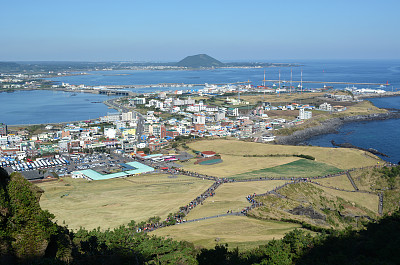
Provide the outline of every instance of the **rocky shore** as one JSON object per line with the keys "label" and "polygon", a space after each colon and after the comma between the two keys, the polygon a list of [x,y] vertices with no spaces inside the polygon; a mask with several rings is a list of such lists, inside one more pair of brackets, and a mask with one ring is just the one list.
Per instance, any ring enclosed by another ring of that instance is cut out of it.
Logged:
{"label": "rocky shore", "polygon": [[331,133],[335,133],[340,126],[346,123],[355,122],[391,119],[396,118],[400,118],[400,111],[390,111],[386,113],[378,113],[366,115],[348,116],[340,118],[336,118],[330,119],[322,123],[321,125],[294,132],[292,135],[286,136],[278,136],[275,141],[277,144],[290,145],[297,145],[312,137],[319,135]]}

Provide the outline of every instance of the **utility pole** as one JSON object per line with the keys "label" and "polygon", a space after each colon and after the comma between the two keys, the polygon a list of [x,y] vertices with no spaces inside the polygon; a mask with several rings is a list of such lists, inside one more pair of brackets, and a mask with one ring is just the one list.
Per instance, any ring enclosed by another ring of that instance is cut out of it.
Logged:
{"label": "utility pole", "polygon": [[292,85],[292,67],[291,70],[291,75],[290,88],[290,93],[291,95]]}

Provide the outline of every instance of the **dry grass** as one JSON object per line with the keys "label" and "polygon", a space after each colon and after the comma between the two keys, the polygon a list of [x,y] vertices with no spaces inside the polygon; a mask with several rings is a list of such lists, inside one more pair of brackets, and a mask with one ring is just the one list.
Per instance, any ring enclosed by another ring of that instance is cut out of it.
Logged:
{"label": "dry grass", "polygon": [[[282,199],[274,195],[268,195],[258,199],[264,203],[264,206],[250,211],[250,214],[258,218],[282,220],[280,219],[293,219],[302,222],[324,227],[332,227],[342,229],[350,225],[356,227],[358,221],[351,216],[363,216],[367,215],[372,218],[376,218],[378,207],[378,196],[371,194],[356,192],[347,192],[326,188],[310,183],[297,183],[285,187],[278,192],[287,197]],[[291,214],[287,211],[301,206],[306,208],[311,207],[316,212],[322,214],[326,218],[311,218],[308,214],[300,215]],[[349,217],[344,219],[341,215]]]}
{"label": "dry grass", "polygon": [[195,160],[193,160],[183,163],[184,169],[187,170],[209,175],[220,177],[227,177],[248,172],[250,171],[272,167],[281,165],[289,163],[297,160],[300,158],[292,157],[245,157],[237,155],[230,155],[222,154],[221,159],[222,157],[223,162],[218,164],[212,165],[204,165],[194,164]]}
{"label": "dry grass", "polygon": [[322,185],[326,186],[331,187],[348,190],[354,190],[354,188],[348,178],[346,174],[335,177],[334,177],[323,179],[321,179],[315,180]]}
{"label": "dry grass", "polygon": [[366,208],[376,214],[378,213],[378,207],[379,199],[377,195],[365,193],[355,192],[346,192],[327,188],[315,185],[317,187],[323,190],[327,194],[331,195],[332,196],[340,197],[348,201],[356,203],[356,204]]}
{"label": "dry grass", "polygon": [[[330,165],[342,169],[347,169],[359,167],[375,165],[378,160],[373,156],[366,155],[364,151],[354,149],[340,148],[331,148],[311,146],[295,146],[277,145],[248,142],[233,140],[227,140],[220,139],[216,140],[209,140],[199,141],[188,144],[192,149],[200,151],[210,150],[215,151],[222,156],[224,163],[207,166],[198,166],[194,167],[189,164],[183,164],[184,167],[190,170],[194,170],[206,173],[203,171],[211,172],[216,168],[216,172],[224,174],[224,176],[229,176],[232,171],[237,173],[258,169],[262,166],[253,167],[253,163],[260,163],[263,161],[275,161],[270,163],[266,163],[264,168],[267,168],[288,163],[293,161],[287,161],[285,157],[257,158],[258,157],[245,158],[241,156],[246,155],[296,154],[297,155],[301,154],[310,155],[316,158],[316,161]],[[235,159],[230,159],[229,156],[239,156]]]}
{"label": "dry grass", "polygon": [[196,246],[200,246],[210,248],[214,247],[217,243],[222,244],[227,243],[230,248],[238,246],[246,248],[252,248],[266,243],[270,240],[283,238],[284,234],[296,228],[300,228],[300,225],[296,224],[272,221],[258,220],[242,216],[228,216],[223,217],[182,224],[159,229],[150,234],[176,239],[174,240],[183,240],[193,242]]}
{"label": "dry grass", "polygon": [[176,212],[180,206],[183,206],[203,192],[212,184],[212,181],[198,179],[185,176],[181,176],[171,179],[166,175],[155,174],[151,175],[143,175],[122,179],[116,179],[96,181],[91,182],[81,179],[77,179],[65,178],[61,181],[44,183],[38,185],[45,191],[40,201],[42,208],[48,210],[56,216],[55,220],[59,223],[65,222],[69,228],[77,229],[81,226],[90,229],[96,228],[100,226],[102,229],[113,228],[123,224],[127,224],[130,220],[141,221],[145,220],[153,216],[159,216],[164,218],[171,212]]}
{"label": "dry grass", "polygon": [[[347,114],[356,115],[360,115],[376,113],[384,113],[388,110],[380,109],[372,104],[370,101],[363,101],[349,107],[348,108],[345,112]],[[339,105],[340,105],[340,103],[336,104]]]}
{"label": "dry grass", "polygon": [[240,211],[251,204],[246,200],[246,196],[252,194],[257,193],[261,194],[273,189],[278,186],[283,184],[287,181],[275,180],[272,181],[247,182],[227,183],[224,184],[216,190],[216,194],[211,198],[204,201],[203,204],[195,208],[187,215],[186,219],[191,220],[203,217],[207,217],[225,213],[229,210],[236,211]]}

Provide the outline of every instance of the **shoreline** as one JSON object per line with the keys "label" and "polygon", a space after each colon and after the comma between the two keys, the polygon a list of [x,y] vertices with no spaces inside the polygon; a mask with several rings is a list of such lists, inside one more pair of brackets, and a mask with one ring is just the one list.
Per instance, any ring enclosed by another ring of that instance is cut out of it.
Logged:
{"label": "shoreline", "polygon": [[340,118],[333,118],[325,121],[320,125],[295,132],[291,135],[285,136],[277,136],[277,139],[275,140],[276,144],[289,145],[298,145],[307,140],[313,137],[320,135],[332,133],[336,133],[339,127],[347,123],[378,120],[396,119],[400,118],[400,111],[390,111],[385,113],[379,113],[364,115],[349,116]]}

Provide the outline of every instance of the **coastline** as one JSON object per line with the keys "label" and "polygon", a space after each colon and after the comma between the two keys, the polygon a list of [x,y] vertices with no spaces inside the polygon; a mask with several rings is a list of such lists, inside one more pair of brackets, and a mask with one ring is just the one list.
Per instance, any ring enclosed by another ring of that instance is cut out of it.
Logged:
{"label": "coastline", "polygon": [[277,139],[275,140],[276,144],[289,145],[298,145],[306,140],[319,135],[332,133],[336,133],[338,128],[343,125],[347,123],[367,121],[380,120],[393,119],[400,118],[400,111],[389,111],[385,113],[377,113],[365,115],[348,116],[339,118],[333,118],[325,121],[320,125],[295,132],[291,135],[285,136],[277,136]]}

